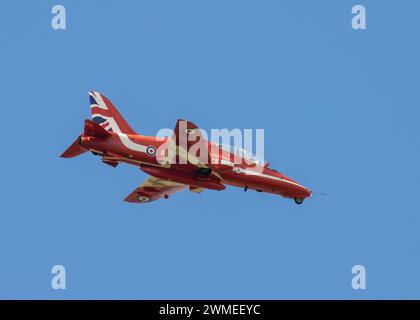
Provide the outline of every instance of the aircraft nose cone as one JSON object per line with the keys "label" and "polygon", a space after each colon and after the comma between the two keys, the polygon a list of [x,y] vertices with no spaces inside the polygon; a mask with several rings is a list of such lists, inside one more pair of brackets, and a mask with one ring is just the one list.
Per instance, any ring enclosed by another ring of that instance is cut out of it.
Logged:
{"label": "aircraft nose cone", "polygon": [[308,188],[304,187],[302,187],[302,192],[304,193],[305,197],[309,197],[313,194],[312,193]]}
{"label": "aircraft nose cone", "polygon": [[295,181],[295,180],[289,178],[285,176],[283,177],[294,184],[293,191],[294,197],[303,198],[311,197],[312,193],[309,189]]}
{"label": "aircraft nose cone", "polygon": [[298,192],[299,193],[299,197],[304,198],[310,197],[312,194],[312,192],[306,187],[302,185],[299,185]]}

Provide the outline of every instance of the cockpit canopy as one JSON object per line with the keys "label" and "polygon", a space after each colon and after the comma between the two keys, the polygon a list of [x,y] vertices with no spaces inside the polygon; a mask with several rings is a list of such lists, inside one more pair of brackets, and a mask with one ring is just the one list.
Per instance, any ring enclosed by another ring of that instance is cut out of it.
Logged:
{"label": "cockpit canopy", "polygon": [[232,154],[237,155],[247,160],[248,163],[255,163],[256,165],[268,167],[269,163],[264,162],[264,160],[254,155],[250,151],[243,149],[245,148],[240,148],[229,145],[221,145],[221,148],[226,151],[229,152],[234,153]]}

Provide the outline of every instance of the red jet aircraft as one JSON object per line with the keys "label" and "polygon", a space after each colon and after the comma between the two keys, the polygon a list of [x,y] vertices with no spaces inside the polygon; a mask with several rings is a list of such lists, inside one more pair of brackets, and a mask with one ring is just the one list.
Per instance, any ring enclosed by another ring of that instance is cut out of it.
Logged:
{"label": "red jet aircraft", "polygon": [[[141,170],[150,175],[141,185],[128,195],[125,201],[136,203],[145,203],[163,198],[167,199],[170,195],[188,187],[191,192],[201,192],[205,189],[218,190],[225,190],[225,185],[229,185],[268,193],[276,194],[286,198],[292,198],[298,204],[302,204],[305,198],[311,196],[312,192],[302,185],[269,167],[268,163],[262,164],[244,155],[240,156],[238,161],[238,154],[227,151],[216,144],[205,139],[198,127],[189,121],[178,120],[172,137],[164,137],[146,136],[137,134],[124,119],[112,103],[103,95],[97,92],[89,92],[92,120],[86,118],[83,132],[60,157],[67,158],[75,157],[85,152],[90,151],[95,155],[101,156],[103,162],[115,168],[120,162],[138,166]],[[201,148],[197,153],[197,145]]]}

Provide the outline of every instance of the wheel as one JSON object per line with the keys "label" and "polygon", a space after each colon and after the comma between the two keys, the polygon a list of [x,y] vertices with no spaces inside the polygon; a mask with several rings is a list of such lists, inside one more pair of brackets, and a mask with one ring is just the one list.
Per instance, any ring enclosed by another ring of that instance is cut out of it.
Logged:
{"label": "wheel", "polygon": [[146,202],[150,201],[150,198],[149,198],[145,196],[140,196],[139,195],[138,200],[142,202]]}
{"label": "wheel", "polygon": [[299,205],[303,203],[304,199],[302,198],[294,198],[295,203]]}

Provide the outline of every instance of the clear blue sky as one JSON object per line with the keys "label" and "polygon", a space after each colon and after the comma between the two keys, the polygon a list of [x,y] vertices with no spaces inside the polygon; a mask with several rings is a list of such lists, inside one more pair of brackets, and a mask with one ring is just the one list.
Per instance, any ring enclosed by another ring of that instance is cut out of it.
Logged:
{"label": "clear blue sky", "polygon": [[[3,1],[0,6],[0,73],[2,124],[0,228],[0,298],[358,298],[420,298],[419,140],[420,6],[416,1],[155,1]],[[84,118],[89,116],[88,89],[105,93],[137,131],[153,136],[159,128],[173,128],[177,118],[189,119],[204,128],[265,128],[265,157],[274,167],[313,189],[329,195],[310,198],[301,206],[279,197],[231,188],[223,192],[208,191],[199,195],[184,191],[171,199],[141,206],[126,203],[121,200],[147,177],[135,167],[123,166],[113,169],[89,154],[68,161],[58,157],[80,132]],[[67,291],[53,291],[50,286],[51,266],[62,263],[67,269]],[[367,6],[367,31],[351,30],[351,7],[359,2]],[[62,3],[67,8],[67,31],[51,30],[51,6]],[[360,263],[367,269],[367,291],[354,291],[351,286],[351,268]]]}

